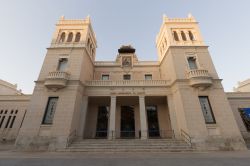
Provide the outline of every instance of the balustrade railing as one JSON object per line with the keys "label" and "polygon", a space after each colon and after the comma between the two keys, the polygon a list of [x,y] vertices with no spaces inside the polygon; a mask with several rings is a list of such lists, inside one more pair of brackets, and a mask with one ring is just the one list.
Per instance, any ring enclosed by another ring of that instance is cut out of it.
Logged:
{"label": "balustrade railing", "polygon": [[69,74],[66,72],[59,71],[55,71],[53,72],[49,72],[48,76],[46,77],[49,79],[64,79],[68,80],[69,78]]}
{"label": "balustrade railing", "polygon": [[195,69],[193,70],[189,70],[187,74],[188,80],[189,78],[200,77],[209,77],[209,75],[208,70],[202,69]]}

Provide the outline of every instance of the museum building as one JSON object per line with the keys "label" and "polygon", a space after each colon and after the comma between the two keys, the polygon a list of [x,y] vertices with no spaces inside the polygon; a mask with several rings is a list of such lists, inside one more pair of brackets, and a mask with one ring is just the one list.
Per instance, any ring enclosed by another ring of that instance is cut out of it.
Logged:
{"label": "museum building", "polygon": [[158,54],[158,61],[140,61],[136,54],[136,49],[130,45],[121,46],[114,61],[96,61],[97,40],[89,17],[82,20],[70,20],[63,17],[56,23],[56,29],[46,55],[32,95],[25,95],[18,91],[9,83],[2,81],[2,85],[13,90],[13,94],[0,94],[0,132],[3,140],[15,140],[17,149],[48,150],[55,150],[68,148],[74,141],[95,140],[139,140],[143,141],[148,140],[154,141],[163,140],[182,140],[197,150],[242,150],[246,149],[244,138],[249,138],[248,126],[244,120],[244,115],[239,111],[250,107],[250,93],[246,92],[225,93],[219,77],[214,66],[207,46],[204,42],[197,21],[190,15],[186,18],[169,18],[165,16],[156,39],[156,46]]}

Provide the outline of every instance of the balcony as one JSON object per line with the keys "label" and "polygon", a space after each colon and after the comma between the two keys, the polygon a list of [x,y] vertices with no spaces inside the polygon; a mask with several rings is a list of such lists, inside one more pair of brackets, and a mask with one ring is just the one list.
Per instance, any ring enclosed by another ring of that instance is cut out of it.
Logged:
{"label": "balcony", "polygon": [[90,81],[86,81],[85,84],[86,86],[103,87],[141,87],[156,87],[167,86],[169,85],[169,81],[167,80],[118,80],[114,81],[110,80],[94,80]]}
{"label": "balcony", "polygon": [[49,72],[49,74],[45,80],[45,81],[44,85],[49,89],[55,90],[55,91],[59,89],[64,88],[67,84],[68,79],[69,81],[69,74],[66,72],[59,71],[55,71],[53,72]]}
{"label": "balcony", "polygon": [[192,87],[208,87],[212,85],[212,79],[209,75],[208,70],[202,69],[195,69],[193,70],[189,70],[187,73],[187,79],[189,79],[189,82]]}

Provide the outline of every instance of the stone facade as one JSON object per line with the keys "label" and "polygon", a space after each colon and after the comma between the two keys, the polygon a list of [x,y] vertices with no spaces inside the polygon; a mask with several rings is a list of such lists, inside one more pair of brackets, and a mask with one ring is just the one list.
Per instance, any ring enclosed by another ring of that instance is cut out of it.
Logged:
{"label": "stone facade", "polygon": [[51,150],[66,148],[75,138],[81,139],[102,138],[113,140],[123,138],[146,139],[156,138],[173,139],[183,139],[192,143],[193,147],[199,150],[240,150],[247,149],[239,129],[226,94],[223,89],[222,85],[212,61],[208,48],[203,41],[198,25],[194,17],[189,14],[188,18],[180,18],[172,19],[164,16],[162,25],[156,39],[156,45],[158,53],[158,61],[139,61],[135,49],[131,46],[121,46],[115,61],[95,61],[97,43],[89,16],[83,20],[68,20],[62,17],[56,25],[56,29],[42,67],[31,98],[27,110],[23,123],[16,140],[16,147],[20,149]]}
{"label": "stone facade", "polygon": [[18,134],[27,109],[27,107],[29,103],[31,95],[25,95],[20,92],[20,90],[17,90],[17,85],[14,85],[2,80],[0,80],[0,140],[7,141],[14,141],[16,138]]}
{"label": "stone facade", "polygon": [[250,92],[250,79],[247,79],[247,80],[240,82],[239,81],[237,87],[234,87],[234,91],[237,92]]}

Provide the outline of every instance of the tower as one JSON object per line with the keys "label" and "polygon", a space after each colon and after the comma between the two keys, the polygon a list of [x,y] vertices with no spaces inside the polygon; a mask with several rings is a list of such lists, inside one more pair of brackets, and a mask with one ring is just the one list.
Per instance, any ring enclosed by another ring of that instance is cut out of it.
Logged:
{"label": "tower", "polygon": [[54,33],[50,47],[47,49],[47,53],[38,78],[35,82],[36,83],[29,107],[18,136],[16,143],[17,147],[28,149],[35,149],[39,147],[39,149],[53,149],[63,147],[65,148],[71,137],[77,135],[82,132],[78,127],[80,122],[79,116],[84,105],[85,99],[83,95],[84,89],[84,82],[93,78],[95,55],[97,45],[95,35],[91,25],[91,22],[89,17],[83,20],[67,20],[62,16],[56,25],[56,29]]}
{"label": "tower", "polygon": [[176,18],[172,19],[164,16],[162,25],[156,39],[156,44],[160,66],[161,76],[162,79],[171,80],[171,95],[167,96],[171,100],[172,109],[170,113],[175,117],[171,119],[173,128],[177,136],[182,136],[188,134],[191,138],[192,144],[199,149],[235,149],[245,149],[245,145],[234,118],[232,112],[221,83],[221,79],[219,78],[209,53],[208,48],[203,41],[198,25],[194,17],[190,13],[187,18]]}

